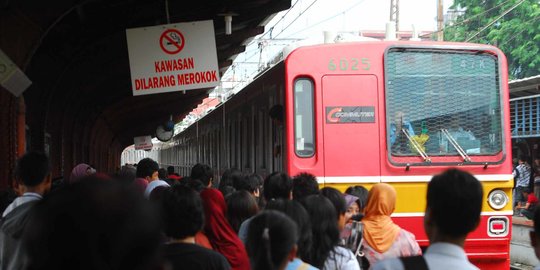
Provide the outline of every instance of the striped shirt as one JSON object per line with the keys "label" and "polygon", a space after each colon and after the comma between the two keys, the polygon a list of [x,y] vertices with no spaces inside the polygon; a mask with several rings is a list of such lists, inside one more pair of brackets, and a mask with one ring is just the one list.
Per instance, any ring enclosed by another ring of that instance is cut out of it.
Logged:
{"label": "striped shirt", "polygon": [[[516,169],[519,173],[516,183],[516,187],[528,187],[529,185],[531,173],[531,168],[528,164],[524,163],[517,165]],[[514,172],[514,177],[516,176]]]}

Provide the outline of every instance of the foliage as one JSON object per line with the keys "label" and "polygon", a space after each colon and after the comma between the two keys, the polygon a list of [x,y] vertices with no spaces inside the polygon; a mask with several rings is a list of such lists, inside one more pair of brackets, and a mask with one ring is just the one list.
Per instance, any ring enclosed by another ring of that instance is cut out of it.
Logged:
{"label": "foliage", "polygon": [[[538,75],[540,74],[540,2],[537,0],[524,0],[521,4],[486,29],[470,40],[470,42],[488,44],[498,47],[504,52],[508,60],[509,72],[510,78],[515,79]],[[515,5],[522,1],[520,0],[454,0],[453,8],[457,10],[464,11],[453,23],[447,25],[444,31],[444,38],[448,41],[456,41],[463,42],[472,37],[484,27],[496,20],[496,18]]]}

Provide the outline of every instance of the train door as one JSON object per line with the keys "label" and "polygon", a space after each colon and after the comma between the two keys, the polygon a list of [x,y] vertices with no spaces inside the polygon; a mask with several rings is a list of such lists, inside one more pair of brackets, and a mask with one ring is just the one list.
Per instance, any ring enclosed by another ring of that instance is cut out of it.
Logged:
{"label": "train door", "polygon": [[325,183],[373,181],[373,176],[380,176],[379,115],[377,115],[378,97],[377,78],[373,75],[331,75],[322,77],[323,110],[323,132],[324,156]]}

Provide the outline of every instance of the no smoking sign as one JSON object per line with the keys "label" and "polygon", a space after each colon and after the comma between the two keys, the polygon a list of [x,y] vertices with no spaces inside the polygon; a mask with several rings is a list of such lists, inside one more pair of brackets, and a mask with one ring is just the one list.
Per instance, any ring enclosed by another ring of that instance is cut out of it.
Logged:
{"label": "no smoking sign", "polygon": [[184,47],[185,43],[185,41],[184,37],[181,32],[175,29],[168,29],[162,33],[160,37],[160,46],[163,51],[168,54],[176,54],[180,52]]}

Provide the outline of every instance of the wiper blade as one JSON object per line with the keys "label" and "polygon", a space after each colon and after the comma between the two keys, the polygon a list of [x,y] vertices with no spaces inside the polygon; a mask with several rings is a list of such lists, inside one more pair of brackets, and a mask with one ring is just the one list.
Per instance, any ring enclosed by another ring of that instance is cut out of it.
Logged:
{"label": "wiper blade", "polygon": [[431,159],[424,150],[423,150],[421,145],[415,140],[414,140],[406,129],[402,128],[402,132],[404,133],[408,140],[415,149],[421,156],[424,160],[424,162],[431,162]]}
{"label": "wiper blade", "polygon": [[447,129],[441,129],[442,133],[446,136],[448,140],[452,145],[458,152],[464,160],[466,162],[471,162],[471,160],[470,158],[460,145],[458,143],[450,134]]}

